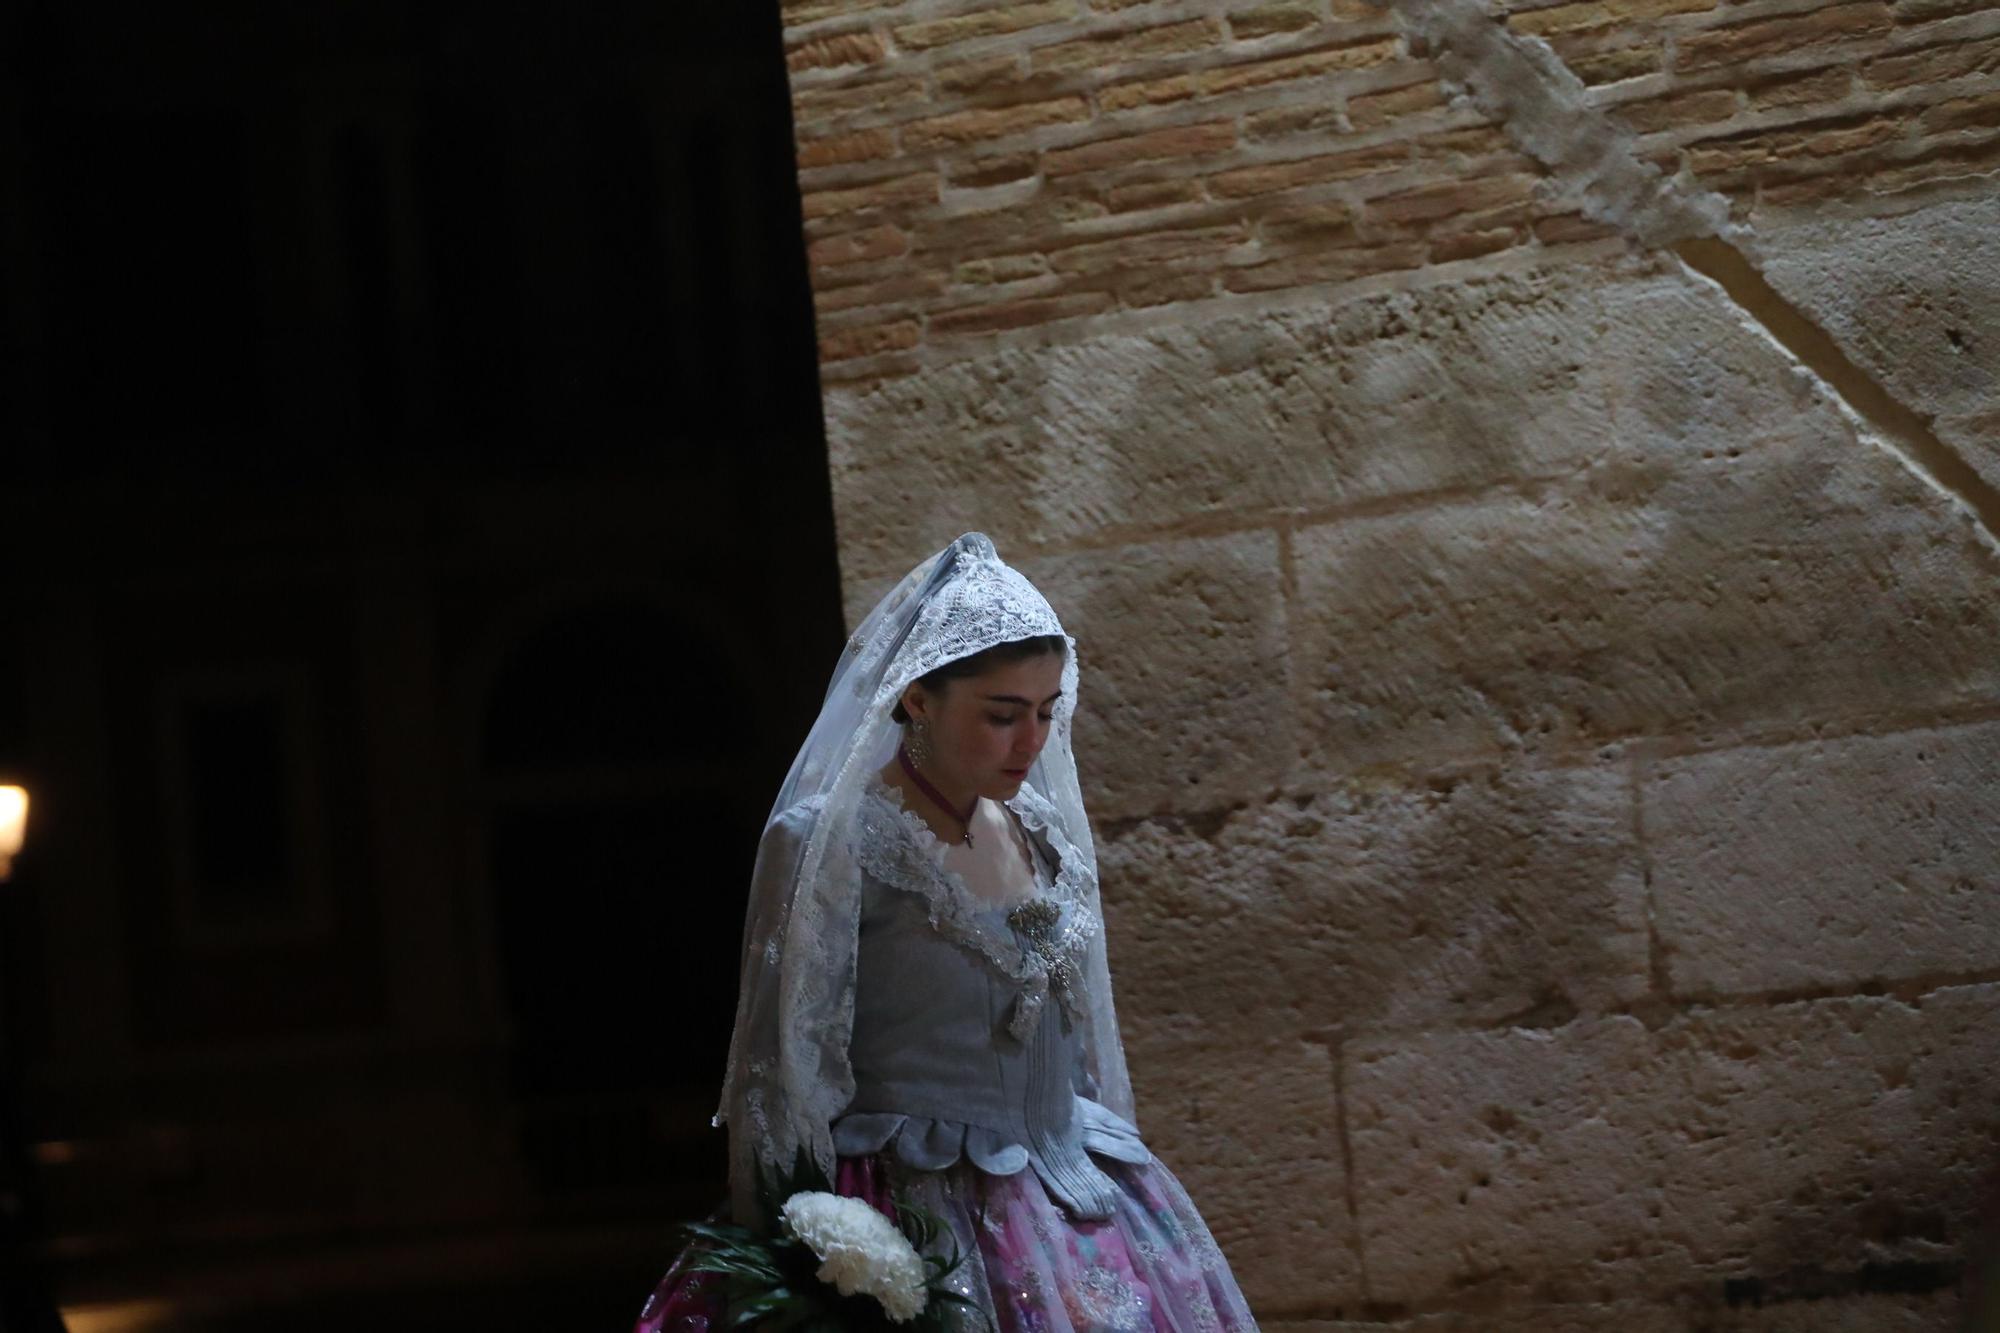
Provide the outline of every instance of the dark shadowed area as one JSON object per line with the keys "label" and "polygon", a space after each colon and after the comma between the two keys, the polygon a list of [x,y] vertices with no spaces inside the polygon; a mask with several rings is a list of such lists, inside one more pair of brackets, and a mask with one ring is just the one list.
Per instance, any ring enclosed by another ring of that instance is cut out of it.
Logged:
{"label": "dark shadowed area", "polygon": [[763,819],[841,644],[838,579],[777,7],[735,1],[152,3],[15,5],[0,20],[0,530],[8,613],[0,646],[0,781],[29,791],[27,841],[0,893],[0,1218],[6,1327],[120,1333],[269,1328],[627,1328],[689,1220],[721,1200],[723,1134],[709,1125],[727,1047],[744,889]]}

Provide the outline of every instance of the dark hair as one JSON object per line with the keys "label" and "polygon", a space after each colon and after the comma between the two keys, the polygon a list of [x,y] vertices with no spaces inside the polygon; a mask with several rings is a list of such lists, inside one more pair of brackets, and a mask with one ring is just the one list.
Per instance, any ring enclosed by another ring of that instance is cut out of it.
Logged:
{"label": "dark hair", "polygon": [[[1062,656],[1066,650],[1066,639],[1061,635],[1041,635],[1001,643],[965,657],[948,662],[918,678],[917,683],[929,690],[940,691],[948,680],[976,676],[993,667],[1051,654]],[[899,724],[906,724],[911,720],[899,698],[892,709],[892,719]]]}

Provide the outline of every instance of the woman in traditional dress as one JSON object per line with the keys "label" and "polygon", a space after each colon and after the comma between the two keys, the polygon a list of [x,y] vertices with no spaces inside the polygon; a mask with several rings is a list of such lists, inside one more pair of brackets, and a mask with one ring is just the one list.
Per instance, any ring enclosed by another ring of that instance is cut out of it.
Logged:
{"label": "woman in traditional dress", "polygon": [[[782,787],[758,851],[744,933],[740,997],[718,1123],[729,1127],[733,1220],[759,1226],[758,1175],[786,1171],[803,1148],[838,1191],[885,1208],[900,1193],[939,1218],[964,1261],[952,1281],[1004,1333],[1254,1330],[1255,1324],[1223,1256],[1180,1184],[1141,1139],[1113,1006],[1095,862],[1070,742],[1078,678],[1075,648],[1046,599],[978,533],[968,533],[916,567],[867,616],[846,646],[819,716]],[[716,1279],[688,1271],[684,1250],[645,1306],[637,1333],[699,1333],[721,1314]]]}

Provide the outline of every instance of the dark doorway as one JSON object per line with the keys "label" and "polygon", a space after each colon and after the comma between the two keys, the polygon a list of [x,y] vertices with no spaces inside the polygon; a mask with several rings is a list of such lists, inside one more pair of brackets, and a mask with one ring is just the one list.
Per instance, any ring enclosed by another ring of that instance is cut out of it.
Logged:
{"label": "dark doorway", "polygon": [[758,828],[842,644],[831,504],[777,4],[428,0],[26,2],[0,12],[0,555],[16,573],[0,676],[0,769],[35,790],[37,822],[6,899],[10,990],[0,1042],[1,1181],[25,1181],[0,1261],[35,1268],[65,1304],[142,1312],[147,1329],[451,1325],[438,1311],[491,1330],[630,1321],[676,1223],[718,1196],[723,1136],[709,1126],[728,1037],[743,898]]}

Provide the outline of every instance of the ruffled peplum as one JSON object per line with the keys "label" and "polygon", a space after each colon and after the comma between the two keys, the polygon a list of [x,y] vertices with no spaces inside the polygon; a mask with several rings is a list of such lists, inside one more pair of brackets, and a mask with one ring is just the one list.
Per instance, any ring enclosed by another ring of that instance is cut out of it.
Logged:
{"label": "ruffled peplum", "polygon": [[1153,1160],[1136,1127],[1095,1101],[1077,1095],[1070,1135],[1043,1138],[1037,1150],[1013,1135],[962,1121],[896,1112],[853,1112],[839,1118],[831,1125],[835,1149],[842,1157],[859,1157],[886,1151],[902,1164],[922,1170],[942,1170],[964,1160],[991,1175],[1009,1177],[1031,1166],[1049,1189],[1084,1216],[1105,1215],[1104,1194],[1110,1183],[1086,1158],[1088,1152],[1133,1165],[1145,1165]]}
{"label": "ruffled peplum", "polygon": [[[992,1175],[1014,1175],[1031,1163],[1029,1147],[998,1131],[958,1121],[890,1112],[855,1112],[840,1117],[832,1126],[835,1149],[842,1156],[862,1156],[893,1147],[894,1157],[911,1167],[938,1171],[963,1159]],[[1134,1165],[1144,1165],[1153,1158],[1135,1127],[1100,1104],[1077,1096],[1077,1142],[1082,1149]]]}

